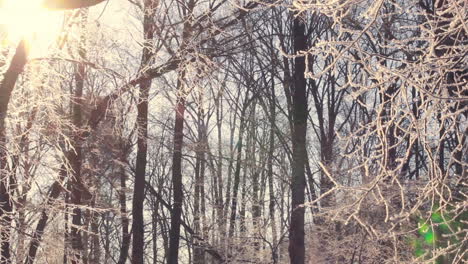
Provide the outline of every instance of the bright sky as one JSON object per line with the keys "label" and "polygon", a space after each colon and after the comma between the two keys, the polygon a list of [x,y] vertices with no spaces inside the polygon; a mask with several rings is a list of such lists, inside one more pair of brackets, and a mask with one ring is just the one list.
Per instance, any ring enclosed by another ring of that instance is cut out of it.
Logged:
{"label": "bright sky", "polygon": [[0,0],[0,29],[7,32],[0,32],[8,36],[6,40],[12,42],[17,42],[20,38],[25,38],[29,41],[31,48],[31,53],[35,54],[45,52],[49,46],[56,38],[62,25],[63,12],[51,11],[47,10],[41,6],[41,0]]}
{"label": "bright sky", "polygon": [[[30,57],[43,57],[47,55],[50,50],[50,46],[56,41],[61,29],[63,25],[64,11],[53,11],[45,9],[41,6],[42,0],[0,0],[0,45],[5,45],[1,41],[6,41],[13,45],[23,38],[27,39],[30,46]],[[133,6],[126,1],[118,0],[107,1],[90,9],[89,21],[99,20],[100,25],[105,28],[120,32],[128,37],[133,35],[138,36],[138,32],[135,32],[131,26],[135,18],[130,15]],[[7,35],[6,40],[2,37]]]}

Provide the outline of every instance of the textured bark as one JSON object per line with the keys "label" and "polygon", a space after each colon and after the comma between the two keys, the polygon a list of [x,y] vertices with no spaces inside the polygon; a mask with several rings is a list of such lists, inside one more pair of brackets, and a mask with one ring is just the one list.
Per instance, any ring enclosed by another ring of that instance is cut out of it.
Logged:
{"label": "textured bark", "polygon": [[275,200],[274,185],[273,162],[273,158],[275,145],[276,111],[275,101],[276,99],[275,93],[274,82],[273,82],[271,90],[270,109],[270,120],[269,143],[269,147],[267,164],[268,176],[269,202],[269,211],[270,221],[272,236],[272,259],[273,263],[278,263],[278,258],[277,249],[276,247],[278,242],[277,233],[276,221],[275,214]]}
{"label": "textured bark", "polygon": [[[256,118],[257,113],[256,112],[256,104],[254,103],[252,107],[252,111],[250,119],[251,125],[251,134],[250,138],[252,139],[251,144],[251,149],[250,153],[251,157],[249,160],[252,164],[251,163],[252,191],[252,210],[253,224],[254,232],[258,232],[259,228],[258,224],[260,219],[261,213],[261,208],[262,208],[260,200],[260,172],[257,167],[263,167],[257,164],[257,151],[261,151],[257,149],[257,126],[258,124]],[[262,159],[260,156],[259,160],[261,161]]]}
{"label": "textured bark", "polygon": [[8,69],[4,74],[0,87],[0,135],[4,137],[5,129],[5,119],[7,114],[8,106],[11,96],[17,80],[19,76],[23,71],[25,65],[27,61],[27,53],[26,44],[23,39],[18,45],[14,55]]}
{"label": "textured bark", "polygon": [[[231,134],[230,132],[229,149],[229,153],[231,154],[229,160],[227,177],[226,190],[226,197],[225,204],[226,208],[223,213],[224,213],[223,220],[223,238],[227,238],[229,237],[228,231],[229,227],[228,218],[228,213],[229,209],[227,207],[231,206],[232,191],[231,193],[233,182],[232,176],[234,167],[234,156],[236,152],[235,149],[234,142],[236,126],[235,127],[237,116],[235,113],[234,116],[230,121],[230,128]],[[225,243],[230,240],[226,239]],[[224,244],[227,246],[227,243]]]}
{"label": "textured bark", "polygon": [[[306,183],[305,178],[306,148],[306,141],[307,119],[308,114],[306,88],[306,80],[304,76],[305,68],[305,58],[301,56],[294,58],[295,69],[294,73],[293,108],[293,133],[292,137],[293,153],[292,179],[291,186],[292,197],[291,198],[291,216],[289,240],[289,253],[291,264],[305,264],[304,227],[304,216],[305,208],[300,206],[304,204],[305,194],[305,187]],[[299,17],[295,17],[293,23],[294,51],[296,54],[307,49],[307,41],[305,33],[305,25]]]}
{"label": "textured bark", "polygon": [[[70,197],[69,192],[66,192],[64,196],[65,207],[64,210],[64,230],[63,257],[63,264],[67,264],[68,262],[69,242],[69,195]],[[45,215],[46,219],[48,217],[46,214],[42,214],[40,222]],[[35,254],[32,258],[32,263],[34,260]],[[45,229],[45,224],[44,227]],[[37,229],[36,232],[37,234]]]}
{"label": "textured bark", "polygon": [[245,127],[245,122],[244,118],[245,112],[245,108],[242,109],[240,120],[239,137],[236,148],[237,150],[236,159],[236,163],[234,175],[233,184],[231,210],[230,222],[229,231],[228,236],[229,234],[229,242],[234,235],[236,223],[237,212],[237,208],[238,204],[237,204],[239,188],[241,177],[240,178],[241,168],[242,151],[243,143],[243,139]]}
{"label": "textured bark", "polygon": [[158,219],[160,219],[161,218],[159,214],[159,208],[160,202],[156,199],[152,199],[152,210],[151,212],[153,224],[152,222],[152,231],[153,259],[153,264],[159,263],[158,262],[158,253],[159,253],[157,244],[158,240],[157,226]]}
{"label": "textured bark", "polygon": [[[75,91],[72,104],[73,118],[73,124],[76,130],[72,143],[73,145],[74,151],[70,152],[69,161],[72,167],[71,190],[70,202],[73,206],[72,224],[70,233],[71,243],[73,251],[73,256],[71,259],[71,264],[79,263],[82,256],[83,246],[81,231],[82,221],[82,212],[80,208],[82,204],[82,194],[86,192],[83,185],[81,172],[82,160],[82,139],[78,131],[82,129],[82,100],[85,75],[85,67],[84,63],[79,63],[75,75]],[[80,49],[80,57],[84,59],[84,50]]]}
{"label": "textured bark", "polygon": [[226,222],[224,210],[223,197],[223,190],[224,184],[222,171],[223,167],[222,137],[222,116],[223,118],[222,109],[223,111],[222,105],[219,94],[216,100],[216,116],[217,136],[218,146],[217,151],[218,157],[217,166],[217,170],[216,175],[214,175],[215,188],[218,189],[215,203],[216,203],[217,216],[216,220],[218,225],[218,237],[220,240],[219,246],[222,246],[221,240],[226,236]]}
{"label": "textured bark", "polygon": [[[186,83],[184,65],[181,65],[181,71],[178,78],[177,84],[175,118],[173,142],[172,172],[173,204],[171,214],[171,223],[169,235],[169,255],[167,259],[167,264],[177,264],[178,262],[179,251],[180,229],[182,212],[183,200],[182,164],[182,153],[184,120],[185,120],[184,116],[186,107],[186,94],[184,90]],[[195,7],[196,1],[190,0],[180,6],[185,15],[182,33],[182,42],[180,49],[182,52],[182,60],[188,59],[190,51],[187,47],[190,44],[193,32],[193,12]]]}
{"label": "textured bark", "polygon": [[133,217],[132,228],[133,239],[132,254],[132,264],[142,264],[144,259],[144,220],[143,211],[145,187],[145,180],[147,157],[147,131],[148,109],[148,97],[150,85],[150,82],[145,82],[140,85],[140,99],[137,107],[138,109],[137,119],[138,125],[137,153],[135,179],[134,188],[132,213]]}
{"label": "textured bark", "polygon": [[125,168],[122,166],[120,169],[120,185],[119,198],[121,218],[122,232],[122,242],[120,250],[120,256],[119,254],[118,264],[125,264],[128,257],[128,253],[130,242],[131,235],[129,231],[129,220],[127,215],[126,200],[126,177]]}
{"label": "textured bark", "polygon": [[[237,217],[240,223],[239,224],[239,232],[238,236],[244,236],[244,235],[246,231],[245,221],[246,217],[246,202],[247,204],[246,198],[247,194],[246,189],[246,183],[248,172],[248,165],[244,162],[242,168],[243,169],[241,183],[240,205],[239,212],[239,216]],[[250,159],[249,154],[251,153],[250,148],[252,143],[250,138],[248,137],[246,144],[245,156],[245,160],[249,160]],[[234,231],[235,233],[235,228]]]}
{"label": "textured bark", "polygon": [[[143,264],[144,260],[144,218],[143,213],[145,189],[145,182],[147,158],[148,115],[148,109],[149,91],[152,83],[150,79],[141,83],[139,87],[139,96],[137,108],[137,130],[138,128],[136,166],[134,188],[132,213],[133,217],[132,228],[133,239],[132,254],[132,264]],[[144,11],[143,32],[145,41],[142,54],[141,65],[141,69],[145,69],[152,59],[153,53],[153,44],[152,46],[154,26],[153,19],[155,10],[155,6],[156,1],[152,0],[146,0],[144,3]]]}
{"label": "textured bark", "polygon": [[[183,137],[184,115],[186,106],[185,104],[186,100],[183,94],[177,98],[174,132],[174,137],[173,141],[174,143],[172,167],[172,177],[173,199],[173,203],[171,215],[171,224],[169,236],[170,237],[169,248],[169,255],[167,261],[168,264],[178,264],[180,230],[182,210],[183,196],[182,169],[182,151]],[[180,80],[178,83],[178,90],[180,91],[183,86]]]}
{"label": "textured bark", "polygon": [[[206,225],[206,218],[205,193],[204,189],[205,179],[205,169],[206,163],[205,156],[207,141],[205,135],[206,134],[204,122],[204,110],[201,102],[198,111],[198,145],[196,151],[195,183],[194,218],[194,227],[195,235],[193,245],[193,264],[201,264],[205,263],[205,252],[201,243],[200,239],[208,239],[205,233]],[[203,101],[202,94],[199,97],[199,102]]]}
{"label": "textured bark", "polygon": [[7,71],[3,74],[3,79],[0,86],[0,180],[0,226],[2,227],[2,231],[0,232],[1,246],[0,263],[11,263],[10,243],[11,215],[13,209],[13,205],[10,197],[9,184],[11,184],[10,175],[7,164],[6,135],[6,130],[5,121],[7,114],[9,102],[17,80],[20,74],[22,73],[27,60],[27,53],[25,41],[21,40],[18,46]]}
{"label": "textured bark", "polygon": [[[395,126],[392,122],[391,119],[393,104],[392,100],[393,96],[396,91],[396,87],[393,84],[386,88],[385,88],[381,95],[382,105],[383,108],[380,116],[380,120],[383,126],[387,126],[387,129],[385,131],[385,139],[386,143],[382,144],[385,148],[385,153],[386,157],[385,164],[385,169],[390,173],[397,167],[396,160],[397,155],[396,149]],[[388,176],[384,181],[389,181],[390,179]]]}

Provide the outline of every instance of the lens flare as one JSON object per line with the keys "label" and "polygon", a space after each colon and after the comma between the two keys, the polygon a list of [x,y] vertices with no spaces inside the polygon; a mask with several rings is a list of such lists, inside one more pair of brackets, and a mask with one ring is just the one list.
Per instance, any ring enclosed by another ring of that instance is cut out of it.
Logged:
{"label": "lens flare", "polygon": [[58,35],[61,25],[61,18],[64,14],[60,12],[54,12],[43,8],[40,0],[0,0],[0,32],[3,37],[4,41],[12,42],[16,42],[20,39],[24,39],[28,42],[31,52],[38,53],[42,53],[46,52],[50,44]]}

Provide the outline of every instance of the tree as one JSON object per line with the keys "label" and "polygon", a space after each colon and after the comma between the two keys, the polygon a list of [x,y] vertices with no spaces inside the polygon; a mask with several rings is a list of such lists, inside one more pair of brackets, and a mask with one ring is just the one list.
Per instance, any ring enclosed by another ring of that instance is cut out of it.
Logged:
{"label": "tree", "polygon": [[305,72],[305,57],[300,54],[307,49],[307,42],[304,22],[297,12],[293,21],[293,35],[294,51],[297,57],[294,60],[294,78],[292,99],[292,110],[293,128],[292,132],[293,158],[291,188],[291,214],[289,254],[291,262],[296,264],[305,263],[305,245],[304,214],[305,208],[302,206],[305,201],[305,190],[306,182],[305,178],[306,150],[307,118],[308,114]]}
{"label": "tree", "polygon": [[[151,85],[151,78],[140,83],[139,95],[137,107],[137,152],[134,190],[132,211],[133,213],[132,232],[133,236],[132,257],[132,263],[141,264],[144,262],[144,225],[143,212],[145,189],[146,168],[147,160],[148,114],[149,92]],[[141,68],[144,74],[144,69],[151,63],[153,55],[152,46],[154,30],[153,22],[157,6],[157,2],[152,0],[144,1],[143,12],[144,14],[143,25],[144,42],[141,63]]]}

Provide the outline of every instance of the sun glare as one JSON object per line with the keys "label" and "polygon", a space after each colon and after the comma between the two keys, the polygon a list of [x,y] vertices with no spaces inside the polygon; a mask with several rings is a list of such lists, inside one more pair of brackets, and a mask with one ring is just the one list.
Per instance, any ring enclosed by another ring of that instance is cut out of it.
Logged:
{"label": "sun glare", "polygon": [[61,25],[62,12],[56,12],[48,10],[41,6],[41,0],[0,0],[0,31],[3,30],[7,32],[0,32],[2,35],[6,36],[5,40],[9,42],[15,42],[23,38],[27,40],[29,44],[32,53],[42,53],[46,52],[51,43],[57,38]]}

